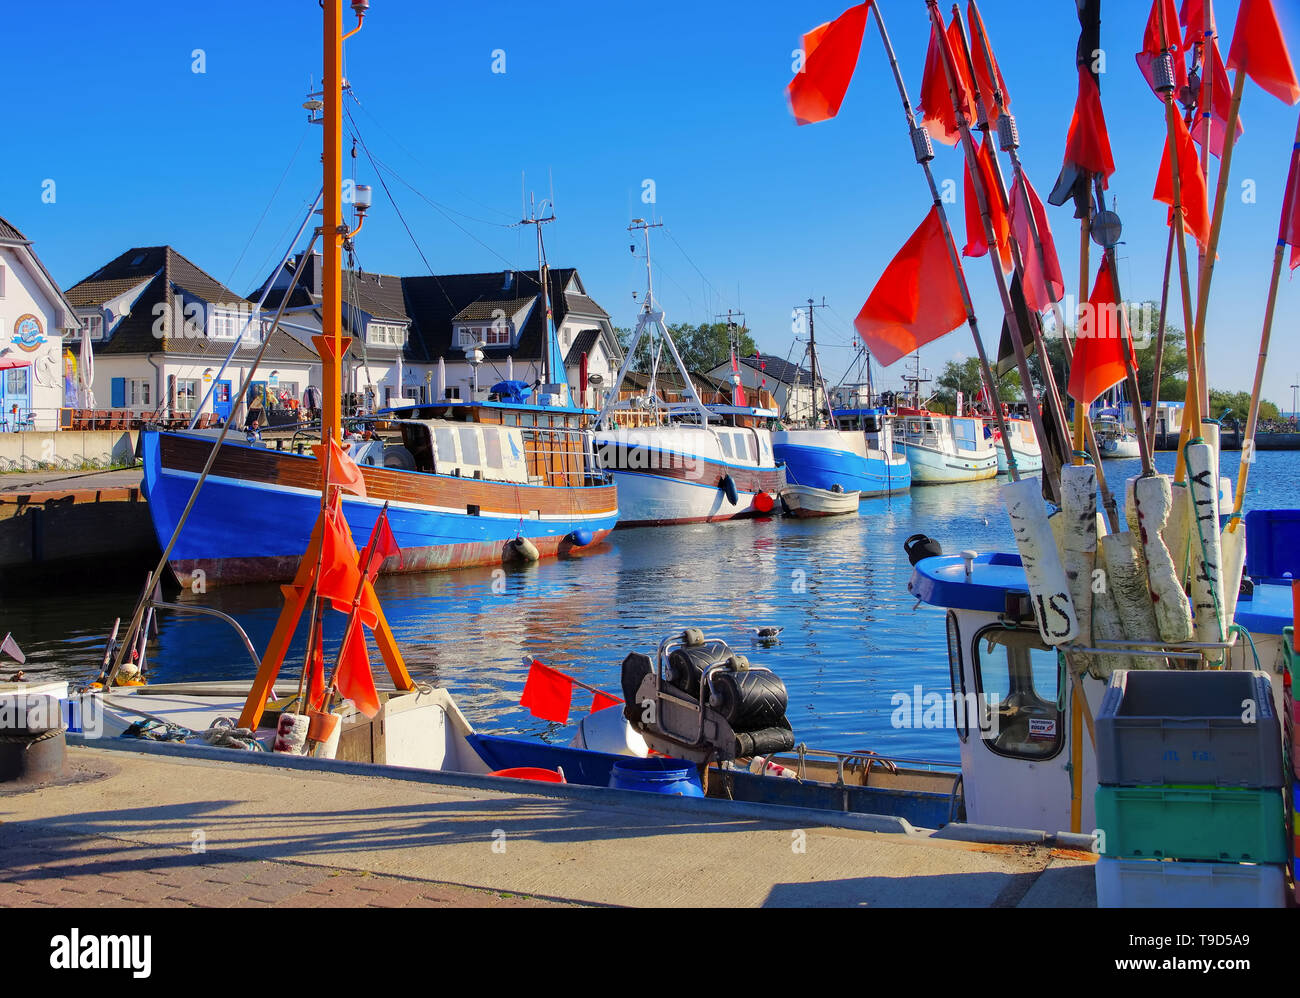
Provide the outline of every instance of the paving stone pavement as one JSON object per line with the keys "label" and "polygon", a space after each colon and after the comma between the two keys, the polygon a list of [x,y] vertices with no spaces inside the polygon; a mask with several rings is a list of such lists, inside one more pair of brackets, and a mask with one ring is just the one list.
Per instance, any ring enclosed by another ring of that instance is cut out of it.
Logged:
{"label": "paving stone pavement", "polygon": [[560,902],[395,877],[302,864],[229,858],[219,854],[145,845],[102,837],[61,834],[32,841],[28,833],[11,824],[0,823],[0,854],[5,862],[0,874],[0,907],[131,908],[249,907],[502,908],[567,906]]}

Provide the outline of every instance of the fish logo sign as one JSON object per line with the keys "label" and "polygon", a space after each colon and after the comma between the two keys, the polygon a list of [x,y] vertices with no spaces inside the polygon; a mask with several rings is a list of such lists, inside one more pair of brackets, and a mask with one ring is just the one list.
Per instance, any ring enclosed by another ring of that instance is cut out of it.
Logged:
{"label": "fish logo sign", "polygon": [[38,316],[31,314],[25,314],[16,321],[11,341],[22,350],[29,353],[33,353],[43,344],[47,341],[42,325]]}

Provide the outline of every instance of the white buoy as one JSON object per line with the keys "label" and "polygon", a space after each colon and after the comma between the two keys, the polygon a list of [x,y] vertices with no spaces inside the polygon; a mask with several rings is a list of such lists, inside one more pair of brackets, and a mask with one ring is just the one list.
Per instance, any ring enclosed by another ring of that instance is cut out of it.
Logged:
{"label": "white buoy", "polygon": [[1097,481],[1095,467],[1068,465],[1061,469],[1062,512],[1052,519],[1062,520],[1062,559],[1079,625],[1079,640],[1088,645],[1092,640],[1092,586],[1097,554]]}
{"label": "white buoy", "polygon": [[1165,544],[1162,532],[1169,518],[1172,501],[1171,483],[1169,477],[1157,474],[1140,478],[1134,485],[1134,505],[1138,519],[1140,544],[1145,564],[1148,584],[1161,640],[1172,643],[1191,641],[1194,633],[1191,610],[1171,556]]}
{"label": "white buoy", "polygon": [[[1101,561],[1105,568],[1106,589],[1111,597],[1120,626],[1120,639],[1132,642],[1151,642],[1160,640],[1160,634],[1146,574],[1140,557],[1137,537],[1128,531],[1102,538],[1100,543]],[[1134,659],[1128,656],[1120,656],[1122,663],[1111,663],[1113,668],[1163,668],[1163,659]]]}
{"label": "white buoy", "polygon": [[301,755],[305,754],[310,722],[309,717],[304,714],[293,714],[285,712],[280,714],[276,735],[273,744],[273,751],[286,754]]}
{"label": "white buoy", "polygon": [[1230,623],[1235,621],[1235,615],[1247,554],[1244,522],[1239,523],[1235,531],[1231,529],[1232,520],[1224,528],[1221,538],[1221,554],[1223,570],[1223,582],[1224,600],[1223,621]]}
{"label": "white buoy", "polygon": [[[1217,643],[1226,640],[1226,626],[1223,615],[1225,603],[1224,572],[1219,524],[1219,479],[1215,449],[1211,443],[1191,443],[1184,452],[1193,513],[1191,537],[1191,589],[1195,634],[1198,642]],[[1209,662],[1222,661],[1222,652],[1206,655]]]}
{"label": "white buoy", "polygon": [[1001,491],[1026,576],[1040,633],[1045,643],[1053,646],[1069,643],[1078,636],[1079,626],[1068,580],[1055,543],[1040,491],[1041,485],[1038,479],[1030,478],[1002,485]]}
{"label": "white buoy", "polygon": [[510,547],[517,557],[526,562],[535,562],[539,560],[540,554],[537,548],[530,539],[520,536],[510,542]]}

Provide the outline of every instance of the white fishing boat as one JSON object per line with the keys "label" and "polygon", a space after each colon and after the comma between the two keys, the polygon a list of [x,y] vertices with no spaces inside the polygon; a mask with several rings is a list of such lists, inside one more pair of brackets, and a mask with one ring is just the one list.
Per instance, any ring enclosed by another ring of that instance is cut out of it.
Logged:
{"label": "white fishing boat", "polygon": [[[593,445],[598,466],[612,477],[618,489],[621,526],[646,526],[720,521],[769,514],[786,479],[774,454],[772,435],[767,426],[779,416],[775,408],[745,404],[739,385],[730,405],[721,400],[707,406],[679,355],[654,296],[650,264],[649,230],[658,226],[637,218],[629,230],[644,232],[648,284],[641,313],[616,381],[596,421]],[[654,350],[657,340],[657,358],[666,352],[676,366],[682,388],[680,395],[660,390],[656,359],[643,392],[623,391],[628,375],[643,341]]]}
{"label": "white fishing boat", "polygon": [[985,436],[982,421],[972,418],[957,418],[931,412],[925,409],[898,408],[895,412],[895,441],[909,462],[913,484],[920,485],[961,483],[995,478],[998,472],[998,459],[991,440]]}
{"label": "white fishing boat", "polygon": [[1135,435],[1118,419],[1112,415],[1102,415],[1093,420],[1093,428],[1100,454],[1103,459],[1138,458],[1140,454],[1140,445]]}
{"label": "white fishing boat", "polygon": [[787,485],[781,492],[780,497],[786,512],[790,515],[799,518],[810,518],[854,514],[859,510],[860,494],[855,491],[846,491],[842,488],[823,489],[797,485]]}
{"label": "white fishing boat", "polygon": [[[1041,448],[1036,438],[1031,420],[1009,417],[1006,421],[1007,433],[1018,471],[1022,473],[1036,473],[1042,471],[1043,461]],[[990,429],[995,446],[999,474],[1009,474],[1009,465],[1006,450],[1001,443],[1000,432],[997,428],[995,420],[989,419],[984,421]]]}

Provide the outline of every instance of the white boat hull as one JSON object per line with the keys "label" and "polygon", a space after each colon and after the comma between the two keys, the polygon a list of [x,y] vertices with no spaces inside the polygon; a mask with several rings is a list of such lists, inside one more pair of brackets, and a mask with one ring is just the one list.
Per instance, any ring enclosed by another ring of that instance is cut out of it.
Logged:
{"label": "white boat hull", "polygon": [[948,484],[994,479],[998,472],[998,461],[995,453],[979,454],[958,451],[952,454],[941,452],[918,444],[904,444],[904,451],[910,465],[913,485]]}
{"label": "white boat hull", "polygon": [[1138,458],[1140,454],[1140,446],[1135,436],[1121,439],[1098,440],[1098,447],[1102,459],[1121,459]]}
{"label": "white boat hull", "polygon": [[[1018,447],[1012,447],[1016,462],[1018,471],[1024,473],[1038,472],[1042,470],[1043,464],[1041,450],[1026,451]],[[998,446],[996,450],[998,474],[1009,474],[1009,466],[1005,450],[1002,446]]]}
{"label": "white boat hull", "polygon": [[790,515],[802,518],[855,514],[858,510],[860,501],[860,492],[837,492],[802,486],[787,486],[780,495]]}
{"label": "white boat hull", "polygon": [[611,477],[617,486],[620,506],[620,527],[651,526],[713,522],[757,515],[761,512],[754,506],[755,492],[737,491],[735,504],[731,503],[723,489],[713,483],[692,481],[649,473],[613,471]]}

